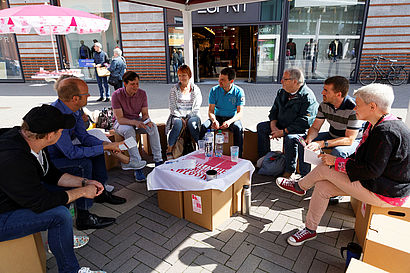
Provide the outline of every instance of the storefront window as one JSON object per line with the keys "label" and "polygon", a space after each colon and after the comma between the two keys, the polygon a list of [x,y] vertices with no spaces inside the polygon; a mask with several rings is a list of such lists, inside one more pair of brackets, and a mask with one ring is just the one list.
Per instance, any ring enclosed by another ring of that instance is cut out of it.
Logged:
{"label": "storefront window", "polygon": [[290,9],[288,29],[288,39],[286,49],[286,67],[295,66],[301,67],[304,72],[307,79],[325,79],[330,76],[338,75],[350,78],[356,63],[356,56],[359,45],[364,13],[365,0],[327,1],[319,1],[295,0],[290,3]]}
{"label": "storefront window", "polygon": [[281,30],[280,25],[266,25],[259,27],[258,43],[257,56],[257,82],[271,82],[277,80],[278,69],[278,65],[280,42]]}
{"label": "storefront window", "polygon": [[261,21],[278,21],[282,20],[282,4],[283,0],[267,0],[269,1],[261,2]]}
{"label": "storefront window", "polygon": [[[14,34],[2,34],[0,37],[0,80],[21,80],[23,79],[17,47],[16,39]],[[8,8],[7,1],[1,1],[0,9]]]}
{"label": "storefront window", "polygon": [[169,68],[171,82],[178,82],[177,72],[178,66],[182,65],[184,61],[183,53],[184,43],[184,38],[183,27],[169,27],[168,30],[169,55],[170,57],[170,70]]}
{"label": "storefront window", "polygon": [[93,45],[95,40],[102,44],[102,50],[106,52],[111,60],[113,54],[113,50],[120,45],[118,29],[118,21],[116,12],[114,10],[114,4],[115,0],[90,0],[86,1],[74,0],[60,0],[60,6],[85,11],[107,19],[111,21],[109,28],[106,32],[91,34],[86,34],[82,35],[75,33],[62,36],[62,40],[63,42],[61,48],[64,63],[67,68],[81,69],[85,80],[90,80],[95,79],[95,72],[94,68],[84,67],[86,62],[84,60],[88,58],[93,59]]}

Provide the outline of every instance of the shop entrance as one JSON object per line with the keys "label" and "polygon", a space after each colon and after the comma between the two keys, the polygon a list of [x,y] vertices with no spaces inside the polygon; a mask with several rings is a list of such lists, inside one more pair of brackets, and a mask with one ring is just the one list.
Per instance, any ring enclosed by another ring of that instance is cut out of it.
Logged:
{"label": "shop entrance", "polygon": [[214,26],[212,27],[193,27],[193,33],[194,55],[194,75],[195,81],[204,81],[217,79],[221,70],[226,67],[232,67],[236,70],[238,80],[255,81],[256,71],[256,55],[258,26]]}

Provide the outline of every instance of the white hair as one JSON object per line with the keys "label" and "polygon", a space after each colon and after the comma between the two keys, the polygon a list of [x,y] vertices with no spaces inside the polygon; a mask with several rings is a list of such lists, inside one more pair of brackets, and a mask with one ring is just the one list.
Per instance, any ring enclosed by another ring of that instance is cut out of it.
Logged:
{"label": "white hair", "polygon": [[122,55],[122,50],[120,48],[116,48],[113,50],[114,54],[118,54],[116,55],[120,56]]}
{"label": "white hair", "polygon": [[102,48],[102,47],[101,43],[97,42],[93,44],[95,45],[93,46],[96,46],[100,48],[101,50]]}
{"label": "white hair", "polygon": [[303,84],[305,81],[304,75],[301,69],[296,67],[292,67],[287,69],[283,72],[288,72],[290,74],[290,78],[293,79],[297,80],[299,84]]}
{"label": "white hair", "polygon": [[393,89],[390,85],[376,83],[374,84],[366,85],[354,91],[353,95],[360,98],[367,104],[372,102],[376,104],[378,108],[383,111],[390,112],[392,104],[394,100],[394,94]]}

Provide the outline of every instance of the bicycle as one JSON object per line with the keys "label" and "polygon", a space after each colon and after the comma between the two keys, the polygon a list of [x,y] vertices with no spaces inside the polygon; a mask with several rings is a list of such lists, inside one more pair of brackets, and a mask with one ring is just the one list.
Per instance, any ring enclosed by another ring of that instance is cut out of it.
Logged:
{"label": "bicycle", "polygon": [[[359,76],[359,80],[362,85],[367,85],[376,82],[377,79],[380,78],[380,80],[386,80],[392,85],[397,86],[405,83],[407,79],[407,73],[404,65],[394,65],[398,60],[387,59],[380,56],[378,56],[372,59],[377,61],[375,64],[372,64],[372,68],[365,69],[360,72]],[[382,68],[379,64],[379,60],[386,60],[390,62],[390,67],[386,70]]]}

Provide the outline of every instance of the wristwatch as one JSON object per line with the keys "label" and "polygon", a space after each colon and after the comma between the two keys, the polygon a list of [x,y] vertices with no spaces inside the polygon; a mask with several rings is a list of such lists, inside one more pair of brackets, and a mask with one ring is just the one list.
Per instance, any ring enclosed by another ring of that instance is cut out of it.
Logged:
{"label": "wristwatch", "polygon": [[87,178],[83,178],[81,182],[83,188],[84,187],[85,187],[88,181],[88,179]]}
{"label": "wristwatch", "polygon": [[324,147],[327,148],[328,148],[328,146],[329,144],[327,140],[324,140]]}

